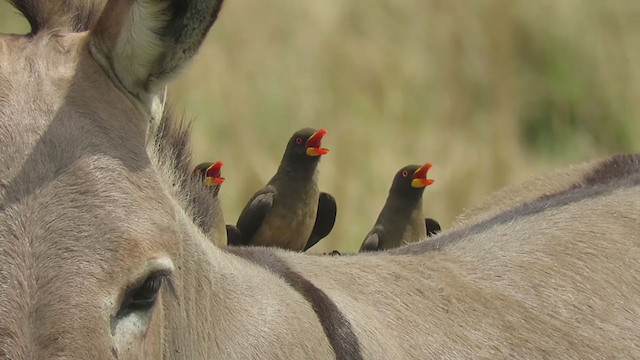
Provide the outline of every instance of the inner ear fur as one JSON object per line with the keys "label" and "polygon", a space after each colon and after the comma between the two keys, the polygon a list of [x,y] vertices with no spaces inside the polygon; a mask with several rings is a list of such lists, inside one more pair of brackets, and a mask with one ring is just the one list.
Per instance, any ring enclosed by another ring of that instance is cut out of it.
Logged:
{"label": "inner ear fur", "polygon": [[117,85],[138,99],[149,112],[159,112],[158,108],[163,104],[165,87],[171,76],[180,70],[184,64],[190,60],[198,49],[217,17],[222,5],[223,0],[109,0],[90,34],[89,45],[91,53]]}

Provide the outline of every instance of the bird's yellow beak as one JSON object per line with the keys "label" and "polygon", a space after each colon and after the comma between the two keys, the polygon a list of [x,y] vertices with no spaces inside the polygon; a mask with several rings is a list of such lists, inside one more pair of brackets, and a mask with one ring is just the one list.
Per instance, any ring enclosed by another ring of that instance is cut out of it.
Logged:
{"label": "bird's yellow beak", "polygon": [[321,156],[327,154],[329,151],[329,149],[321,147],[321,142],[323,137],[327,134],[327,130],[323,129],[320,129],[317,131],[307,139],[306,146],[306,154],[309,156]]}
{"label": "bird's yellow beak", "polygon": [[208,186],[213,186],[222,184],[225,180],[225,178],[221,177],[215,177],[217,178],[210,177],[206,177],[204,181],[204,183]]}
{"label": "bird's yellow beak", "polygon": [[225,178],[221,176],[221,169],[223,165],[223,161],[218,161],[208,167],[205,172],[205,176],[204,183],[208,186],[213,186],[222,184],[225,180]]}
{"label": "bird's yellow beak", "polygon": [[415,171],[412,179],[411,186],[415,188],[423,188],[432,184],[436,181],[432,179],[427,179],[427,173],[432,166],[432,163],[427,163]]}

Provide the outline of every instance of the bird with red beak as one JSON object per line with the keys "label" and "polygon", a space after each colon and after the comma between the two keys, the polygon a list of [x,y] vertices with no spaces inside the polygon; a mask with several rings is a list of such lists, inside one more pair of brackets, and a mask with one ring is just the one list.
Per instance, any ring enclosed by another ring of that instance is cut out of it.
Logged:
{"label": "bird with red beak", "polygon": [[322,141],[328,130],[306,128],[296,132],[289,140],[279,167],[276,173],[263,188],[257,191],[250,199],[238,218],[237,225],[245,245],[278,247],[296,251],[303,251],[309,248],[328,235],[334,226],[337,209],[335,200],[330,194],[318,191],[318,165],[321,157],[330,151],[322,146]]}
{"label": "bird with red beak", "polygon": [[199,177],[205,185],[214,189],[214,194],[217,195],[220,189],[220,185],[225,181],[225,178],[221,176],[221,170],[223,165],[223,161],[218,161],[214,163],[208,162],[203,162],[196,166],[194,170],[194,174]]}
{"label": "bird with red beak", "polygon": [[[206,186],[212,190],[212,196],[217,198],[222,184],[226,179],[220,175],[223,164],[222,160],[215,162],[204,162],[197,165],[193,171],[195,176]],[[217,245],[237,244],[241,243],[241,235],[238,229],[233,225],[225,224],[223,216],[217,217],[218,221],[212,228],[212,233],[208,234],[210,239]],[[222,233],[223,224],[227,234]]]}
{"label": "bird with red beak", "polygon": [[424,219],[422,208],[422,196],[425,188],[435,182],[426,177],[433,164],[427,163],[423,165],[408,165],[399,170],[395,175],[385,204],[374,226],[364,239],[360,251],[373,251],[390,249],[421,240],[440,231],[440,225],[433,218]]}

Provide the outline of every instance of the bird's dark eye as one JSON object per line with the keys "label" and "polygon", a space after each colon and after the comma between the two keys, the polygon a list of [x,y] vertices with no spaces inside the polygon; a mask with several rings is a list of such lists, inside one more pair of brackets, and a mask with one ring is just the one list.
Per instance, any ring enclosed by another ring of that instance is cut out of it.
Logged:
{"label": "bird's dark eye", "polygon": [[126,292],[126,294],[119,312],[119,315],[123,316],[136,311],[147,311],[152,308],[156,301],[161,287],[167,276],[167,274],[161,273],[154,273],[147,277],[142,284]]}
{"label": "bird's dark eye", "polygon": [[407,177],[408,175],[408,170],[407,172],[406,170],[402,172],[403,177]]}
{"label": "bird's dark eye", "polygon": [[297,139],[296,137],[296,141],[295,139],[296,144],[302,144],[302,138],[298,137]]}

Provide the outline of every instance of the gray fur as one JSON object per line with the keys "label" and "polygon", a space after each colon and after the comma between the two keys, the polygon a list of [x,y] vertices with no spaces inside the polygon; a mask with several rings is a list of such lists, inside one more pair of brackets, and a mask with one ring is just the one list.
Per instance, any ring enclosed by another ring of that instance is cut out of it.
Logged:
{"label": "gray fur", "polygon": [[89,30],[95,23],[100,12],[107,0],[50,0],[46,1],[38,0],[9,0],[9,2],[25,16],[31,27],[31,34],[36,34],[44,30],[60,32],[80,32]]}
{"label": "gray fur", "polygon": [[[313,256],[275,249],[224,249],[214,246],[196,220],[213,205],[192,199],[199,190],[185,182],[180,143],[173,135],[150,133],[144,107],[119,86],[87,49],[89,32],[50,37],[44,31],[36,37],[0,36],[0,264],[0,358],[15,359],[317,359],[340,358],[387,359],[474,358],[640,358],[640,302],[640,217],[639,154],[587,164],[549,177],[497,195],[479,210],[470,210],[459,224],[428,240],[382,253],[345,256]],[[159,300],[147,311],[122,312],[129,294],[151,275],[163,274]]]}

